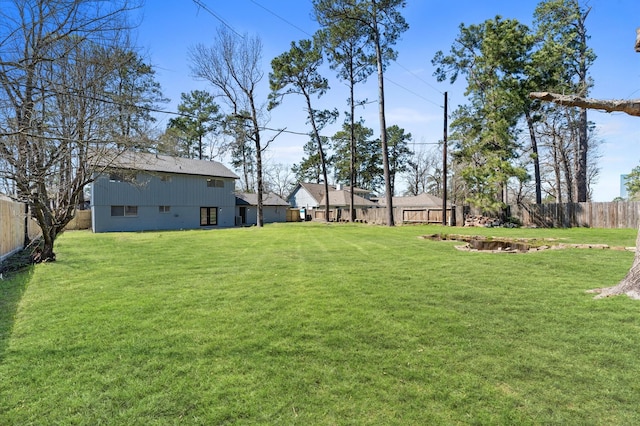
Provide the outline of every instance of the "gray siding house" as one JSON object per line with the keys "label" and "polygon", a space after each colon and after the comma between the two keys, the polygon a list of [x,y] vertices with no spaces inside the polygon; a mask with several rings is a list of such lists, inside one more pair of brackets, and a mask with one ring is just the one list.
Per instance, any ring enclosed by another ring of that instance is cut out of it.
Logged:
{"label": "gray siding house", "polygon": [[108,166],[103,173],[94,176],[91,193],[92,227],[94,232],[166,230],[233,227],[235,223],[235,212],[236,198],[234,194],[236,175],[219,162],[189,159],[142,153],[127,152],[107,162]]}
{"label": "gray siding house", "polygon": [[[244,193],[238,192],[236,195],[236,225],[257,225],[257,194],[253,193]],[[264,194],[263,201],[263,223],[287,222],[287,210],[291,207],[288,203],[276,194],[272,193]]]}

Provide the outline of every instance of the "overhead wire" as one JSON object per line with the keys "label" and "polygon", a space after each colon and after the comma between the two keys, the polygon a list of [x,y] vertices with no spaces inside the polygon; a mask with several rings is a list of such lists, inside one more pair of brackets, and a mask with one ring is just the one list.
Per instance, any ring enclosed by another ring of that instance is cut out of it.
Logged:
{"label": "overhead wire", "polygon": [[[296,25],[276,12],[254,0],[248,0],[253,4],[267,12],[293,28],[308,36],[314,36],[304,29]],[[392,80],[385,76],[385,80],[411,94],[431,104],[440,108],[444,108],[441,104],[430,99]],[[441,91],[427,81],[395,60],[393,62],[412,76],[433,90],[443,95],[445,94]],[[209,13],[236,34],[241,37],[239,33],[236,31],[220,17],[209,8],[200,0],[193,0],[194,3]],[[293,135],[304,136],[309,136],[309,133],[300,132],[283,129],[274,129],[263,126],[263,130],[272,131],[277,131]],[[423,145],[438,144],[436,143],[417,143]]]}
{"label": "overhead wire", "polygon": [[254,0],[248,0],[252,3],[256,5],[272,15],[286,23],[296,29],[309,36],[309,37],[313,37],[313,35],[309,33],[305,30],[296,25],[264,6]]}
{"label": "overhead wire", "polygon": [[206,5],[200,0],[193,0],[194,3],[199,7],[204,10],[215,18],[231,31],[239,37],[244,39],[244,36],[239,33],[229,24],[223,19],[214,12]]}
{"label": "overhead wire", "polygon": [[[284,22],[294,28],[306,35],[311,36],[307,31],[299,27],[277,13],[254,0],[248,0],[251,2]],[[442,105],[425,97],[410,89],[392,81],[386,75],[384,79],[419,98],[427,102],[442,108]],[[444,93],[428,82],[395,60],[393,62],[412,76],[440,94],[444,96]]]}

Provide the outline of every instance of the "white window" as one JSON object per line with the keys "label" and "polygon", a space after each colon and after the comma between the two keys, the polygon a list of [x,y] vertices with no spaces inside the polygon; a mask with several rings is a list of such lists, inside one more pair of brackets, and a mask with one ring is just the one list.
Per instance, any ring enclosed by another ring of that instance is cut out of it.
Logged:
{"label": "white window", "polygon": [[170,211],[170,206],[161,206],[163,205],[159,206],[159,213],[169,213]]}

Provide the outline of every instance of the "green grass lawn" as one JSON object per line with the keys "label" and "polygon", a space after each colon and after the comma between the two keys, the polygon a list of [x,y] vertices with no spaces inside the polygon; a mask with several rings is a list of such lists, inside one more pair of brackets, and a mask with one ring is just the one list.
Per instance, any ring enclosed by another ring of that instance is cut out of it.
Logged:
{"label": "green grass lawn", "polygon": [[568,243],[606,243],[616,246],[634,246],[636,230],[448,229],[437,226],[380,227],[305,223],[210,231],[96,234],[69,231],[57,241],[57,262],[39,265],[0,284],[0,424],[162,425],[169,424],[399,424],[640,424],[637,397],[640,393],[640,303],[624,296],[596,301],[584,290],[617,284],[629,268],[634,254],[625,251],[570,249],[524,254],[469,253],[453,249],[457,243],[422,240],[419,235],[447,232],[504,236],[559,238]]}

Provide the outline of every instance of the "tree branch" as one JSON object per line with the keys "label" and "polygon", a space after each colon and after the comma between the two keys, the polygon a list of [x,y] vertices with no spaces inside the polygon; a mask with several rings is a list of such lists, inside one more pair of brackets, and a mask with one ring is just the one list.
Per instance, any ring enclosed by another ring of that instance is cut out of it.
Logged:
{"label": "tree branch", "polygon": [[603,110],[607,112],[623,112],[629,115],[640,117],[640,99],[628,100],[604,100],[584,98],[574,95],[565,95],[547,92],[533,92],[528,95],[532,99],[536,99],[551,102],[562,105],[590,109]]}

